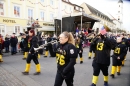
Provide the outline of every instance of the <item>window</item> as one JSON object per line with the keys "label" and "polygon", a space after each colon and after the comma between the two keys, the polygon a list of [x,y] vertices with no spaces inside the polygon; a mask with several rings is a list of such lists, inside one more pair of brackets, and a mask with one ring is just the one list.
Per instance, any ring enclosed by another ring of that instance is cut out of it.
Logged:
{"label": "window", "polygon": [[4,25],[0,25],[0,34],[5,35],[5,26]]}
{"label": "window", "polygon": [[20,17],[20,7],[18,6],[14,6],[14,16],[16,17]]}
{"label": "window", "polygon": [[29,19],[33,18],[33,10],[32,9],[28,9],[28,17]]}
{"label": "window", "polygon": [[41,2],[44,2],[44,0],[41,0]]}
{"label": "window", "polygon": [[50,4],[53,5],[53,0],[50,0]]}
{"label": "window", "polygon": [[120,8],[120,5],[119,6]]}
{"label": "window", "polygon": [[4,4],[2,3],[0,3],[0,15],[4,15]]}
{"label": "window", "polygon": [[43,20],[44,20],[44,12],[42,10],[40,13],[40,19]]}
{"label": "window", "polygon": [[15,26],[15,34],[18,35],[20,34],[20,26]]}
{"label": "window", "polygon": [[120,11],[117,12],[120,13]]}
{"label": "window", "polygon": [[53,14],[50,14],[50,21],[51,21],[55,20],[53,18]]}

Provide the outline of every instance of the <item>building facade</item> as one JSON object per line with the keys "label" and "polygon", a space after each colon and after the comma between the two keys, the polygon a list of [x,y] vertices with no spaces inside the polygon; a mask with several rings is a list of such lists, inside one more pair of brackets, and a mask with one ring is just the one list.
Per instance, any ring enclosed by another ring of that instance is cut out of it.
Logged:
{"label": "building facade", "polygon": [[59,7],[59,5],[60,0],[0,0],[0,35],[1,33],[4,37],[7,34],[11,35],[12,33],[16,33],[16,35],[20,35],[18,34],[21,33],[27,30],[28,27],[32,27],[30,26],[36,21],[34,20],[38,19],[38,22],[41,27],[42,28],[35,28],[39,31],[54,31],[54,18],[55,20],[58,16],[59,12],[59,8],[61,9],[61,15],[68,15],[74,12],[74,5],[67,0],[62,0],[62,7]]}
{"label": "building facade", "polygon": [[114,23],[113,22],[108,16],[96,9],[89,5],[85,3],[83,3],[82,2],[81,7],[83,7],[83,11],[87,14],[100,20],[100,22],[95,22],[95,23],[92,29],[97,30],[98,30],[104,26],[105,25],[112,30],[113,29],[115,29],[116,24]]}

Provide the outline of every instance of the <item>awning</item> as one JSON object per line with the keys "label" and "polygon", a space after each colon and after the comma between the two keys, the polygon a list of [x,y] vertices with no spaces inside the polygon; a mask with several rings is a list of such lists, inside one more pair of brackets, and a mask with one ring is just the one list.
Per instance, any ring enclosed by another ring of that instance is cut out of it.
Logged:
{"label": "awning", "polygon": [[82,17],[82,23],[89,22],[100,22],[100,20],[98,20],[98,19],[86,14],[87,13],[80,12],[78,13],[72,13],[71,15],[67,15],[63,16],[63,18],[68,17],[75,17],[75,22],[81,22],[81,15]]}
{"label": "awning", "polygon": [[37,28],[39,32],[40,31],[55,31],[55,28],[52,26],[42,26],[42,28]]}

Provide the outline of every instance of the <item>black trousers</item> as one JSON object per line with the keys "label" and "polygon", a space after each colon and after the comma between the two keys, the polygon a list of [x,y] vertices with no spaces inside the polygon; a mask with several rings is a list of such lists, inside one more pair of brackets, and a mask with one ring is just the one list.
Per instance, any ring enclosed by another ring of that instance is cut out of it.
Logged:
{"label": "black trousers", "polygon": [[0,42],[0,55],[2,55],[2,44]]}
{"label": "black trousers", "polygon": [[89,50],[89,52],[93,53],[91,52],[95,53],[95,49],[90,47]]}
{"label": "black trousers", "polygon": [[32,59],[33,59],[33,60],[35,64],[39,64],[38,58],[37,54],[28,54],[28,56],[26,60],[27,63],[30,64]]}
{"label": "black trousers", "polygon": [[55,77],[55,82],[54,86],[62,86],[63,81],[65,80],[67,86],[73,86],[73,80],[75,72],[75,71],[76,70],[72,69],[67,76],[69,78],[65,79],[63,78],[61,72],[59,71],[57,71],[56,78]]}
{"label": "black trousers", "polygon": [[95,76],[99,76],[100,72],[100,70],[101,70],[104,76],[108,76],[108,68],[109,66],[104,64],[96,63],[94,60],[92,64],[93,68],[93,75]]}

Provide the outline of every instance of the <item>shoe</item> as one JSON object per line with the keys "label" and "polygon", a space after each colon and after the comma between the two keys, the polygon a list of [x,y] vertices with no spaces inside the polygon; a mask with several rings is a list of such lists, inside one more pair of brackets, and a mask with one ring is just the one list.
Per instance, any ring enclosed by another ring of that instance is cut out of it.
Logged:
{"label": "shoe", "polygon": [[104,81],[104,86],[108,86],[108,82]]}
{"label": "shoe", "polygon": [[88,57],[88,59],[91,59],[91,57]]}
{"label": "shoe", "polygon": [[24,60],[26,60],[26,58],[21,58]]}
{"label": "shoe", "polygon": [[3,60],[0,60],[0,62],[3,62]]}
{"label": "shoe", "polygon": [[34,75],[38,75],[42,73],[40,72],[35,72]]}
{"label": "shoe", "polygon": [[114,74],[109,75],[113,78],[115,78]]}
{"label": "shoe", "polygon": [[124,66],[124,64],[121,65]]}
{"label": "shoe", "polygon": [[29,75],[29,72],[22,72],[23,75]]}
{"label": "shoe", "polygon": [[120,75],[120,72],[117,72],[117,75]]}
{"label": "shoe", "polygon": [[96,86],[93,82],[90,86]]}
{"label": "shoe", "polygon": [[46,57],[48,56],[43,56]]}
{"label": "shoe", "polygon": [[84,63],[82,62],[84,61],[80,61],[80,64]]}

